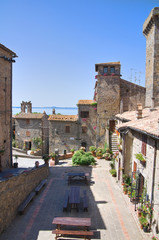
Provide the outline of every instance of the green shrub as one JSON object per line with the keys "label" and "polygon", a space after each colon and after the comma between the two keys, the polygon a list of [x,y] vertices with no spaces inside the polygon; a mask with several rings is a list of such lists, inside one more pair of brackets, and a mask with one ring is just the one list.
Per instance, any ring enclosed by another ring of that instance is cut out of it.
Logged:
{"label": "green shrub", "polygon": [[78,150],[80,151],[76,151],[72,158],[73,165],[93,165],[95,164],[95,160],[93,156],[92,156],[90,152],[85,153],[84,151]]}

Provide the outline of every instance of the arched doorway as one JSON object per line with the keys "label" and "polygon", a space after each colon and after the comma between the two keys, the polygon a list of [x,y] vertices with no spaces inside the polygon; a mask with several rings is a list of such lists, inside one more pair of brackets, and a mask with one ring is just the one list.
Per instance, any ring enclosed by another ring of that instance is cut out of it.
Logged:
{"label": "arched doorway", "polygon": [[85,147],[85,149],[86,151],[87,143],[83,141],[82,143],[81,141],[81,147]]}

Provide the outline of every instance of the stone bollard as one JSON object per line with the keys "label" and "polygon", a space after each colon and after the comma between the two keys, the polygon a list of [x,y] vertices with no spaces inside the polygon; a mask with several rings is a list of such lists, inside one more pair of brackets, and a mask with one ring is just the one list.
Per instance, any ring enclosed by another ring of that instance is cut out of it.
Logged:
{"label": "stone bollard", "polygon": [[57,149],[55,149],[55,165],[59,163],[59,150]]}

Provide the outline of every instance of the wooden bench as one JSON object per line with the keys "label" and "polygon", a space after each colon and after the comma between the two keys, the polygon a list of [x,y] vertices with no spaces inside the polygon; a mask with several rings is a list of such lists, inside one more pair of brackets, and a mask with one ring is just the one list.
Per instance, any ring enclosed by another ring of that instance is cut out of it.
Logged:
{"label": "wooden bench", "polygon": [[67,211],[68,205],[69,195],[69,191],[68,189],[65,193],[63,207],[63,212],[66,211]]}
{"label": "wooden bench", "polygon": [[23,213],[25,209],[33,199],[36,193],[35,192],[31,192],[27,197],[20,205],[18,208],[18,213],[23,214]]}
{"label": "wooden bench", "polygon": [[56,234],[55,240],[56,239],[58,239],[58,237],[62,237],[58,235],[70,235],[83,236],[85,240],[86,239],[91,239],[87,237],[89,236],[93,236],[93,232],[91,231],[84,231],[80,230],[82,231],[70,230],[63,230],[55,229],[57,230],[53,230],[52,233],[55,234]]}
{"label": "wooden bench", "polygon": [[39,192],[46,183],[47,181],[47,179],[45,179],[40,182],[40,183],[35,189],[36,194],[40,193]]}
{"label": "wooden bench", "polygon": [[84,211],[88,211],[88,199],[86,190],[83,190],[83,209]]}

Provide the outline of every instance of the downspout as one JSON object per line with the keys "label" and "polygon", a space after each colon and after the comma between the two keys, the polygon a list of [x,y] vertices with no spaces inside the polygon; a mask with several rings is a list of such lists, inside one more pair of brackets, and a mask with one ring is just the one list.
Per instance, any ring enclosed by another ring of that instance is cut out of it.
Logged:
{"label": "downspout", "polygon": [[[151,202],[150,200],[151,204],[151,210],[153,208],[154,202],[154,192],[155,178],[155,174],[156,170],[155,172],[156,168],[156,157],[157,153],[156,155],[157,149],[157,140],[155,140],[154,155],[153,166],[152,181],[152,186],[151,190],[152,188],[151,195]],[[151,217],[150,226],[151,227],[152,222],[152,218]]]}

